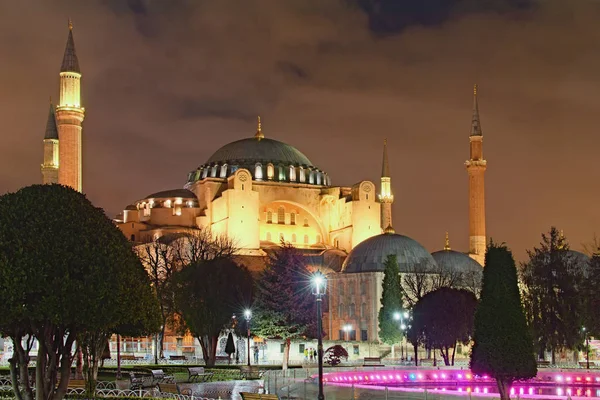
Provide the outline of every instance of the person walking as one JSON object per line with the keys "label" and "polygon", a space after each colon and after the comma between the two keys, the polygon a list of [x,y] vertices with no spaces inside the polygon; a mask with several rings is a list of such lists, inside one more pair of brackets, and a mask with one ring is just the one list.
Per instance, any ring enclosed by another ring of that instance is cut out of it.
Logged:
{"label": "person walking", "polygon": [[254,348],[254,362],[257,366],[258,365],[259,359],[259,349],[258,345],[255,345]]}
{"label": "person walking", "polygon": [[310,347],[309,352],[310,362],[313,363],[314,357],[313,349],[311,348]]}

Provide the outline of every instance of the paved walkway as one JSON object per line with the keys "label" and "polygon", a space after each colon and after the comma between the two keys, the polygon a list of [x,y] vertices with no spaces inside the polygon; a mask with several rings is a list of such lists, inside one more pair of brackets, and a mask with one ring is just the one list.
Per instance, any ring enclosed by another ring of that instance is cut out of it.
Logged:
{"label": "paved walkway", "polygon": [[240,392],[261,393],[263,392],[263,380],[233,380],[231,381],[196,383],[192,384],[188,383],[182,383],[179,385],[183,388],[188,388],[192,389],[194,397],[198,397],[227,400],[241,400]]}

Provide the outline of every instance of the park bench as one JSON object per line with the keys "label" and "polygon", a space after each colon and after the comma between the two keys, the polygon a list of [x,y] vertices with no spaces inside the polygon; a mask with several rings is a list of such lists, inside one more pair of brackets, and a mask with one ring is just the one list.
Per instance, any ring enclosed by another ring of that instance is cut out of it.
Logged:
{"label": "park bench", "polygon": [[255,393],[241,392],[240,394],[243,400],[277,400],[279,399],[277,395],[275,394],[265,394]]}
{"label": "park bench", "polygon": [[381,358],[379,357],[364,357],[363,366],[383,366],[383,364],[381,364]]}
{"label": "park bench", "polygon": [[136,376],[134,372],[130,372],[130,390],[136,390],[146,388],[151,388],[157,386],[152,376]]}
{"label": "park bench", "polygon": [[151,370],[152,376],[154,383],[174,383],[175,379],[173,375],[166,375],[162,369],[157,369],[159,370]]}
{"label": "park bench", "polygon": [[170,355],[169,358],[169,360],[174,361],[183,361],[187,360],[187,357],[184,355]]}
{"label": "park bench", "polygon": [[86,381],[83,379],[70,379],[68,384],[68,388],[86,388]]}
{"label": "park bench", "polygon": [[196,382],[200,381],[203,382],[207,381],[213,376],[213,372],[206,372],[204,368],[205,367],[188,367],[188,382]]}
{"label": "park bench", "polygon": [[263,374],[264,374],[264,371],[259,370],[258,366],[240,366],[240,374],[243,378],[247,380],[254,379],[261,379]]}
{"label": "park bench", "polygon": [[550,365],[550,361],[540,360],[541,361],[537,361],[537,366],[540,367],[549,367]]}
{"label": "park bench", "polygon": [[[580,361],[579,363],[580,367],[585,368],[587,368],[587,362],[585,361]],[[590,368],[594,368],[595,366],[595,362],[590,360],[589,363]]]}
{"label": "park bench", "polygon": [[123,354],[119,356],[122,361],[133,361],[138,360],[143,358],[141,357],[136,357],[135,355],[131,354]]}
{"label": "park bench", "polygon": [[188,388],[184,389],[181,388],[178,384],[174,383],[162,383],[160,384],[159,385],[159,392],[161,393],[165,393],[190,396],[192,394],[192,390]]}

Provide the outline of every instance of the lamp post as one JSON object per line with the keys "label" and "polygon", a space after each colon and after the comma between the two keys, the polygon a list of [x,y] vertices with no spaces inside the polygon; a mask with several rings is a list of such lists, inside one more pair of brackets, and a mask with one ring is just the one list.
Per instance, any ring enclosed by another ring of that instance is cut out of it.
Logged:
{"label": "lamp post", "polygon": [[318,400],[324,400],[323,383],[323,355],[322,332],[322,298],[326,290],[326,278],[319,270],[312,275],[312,282],[314,290],[313,294],[316,296],[317,314],[318,345],[318,350],[317,354],[318,362]]}
{"label": "lamp post", "polygon": [[247,309],[243,312],[246,320],[247,328],[247,365],[250,366],[250,320],[252,315],[251,310]]}
{"label": "lamp post", "polygon": [[585,327],[581,328],[585,335],[586,359],[586,369],[590,370],[589,369],[589,339],[586,328]]}

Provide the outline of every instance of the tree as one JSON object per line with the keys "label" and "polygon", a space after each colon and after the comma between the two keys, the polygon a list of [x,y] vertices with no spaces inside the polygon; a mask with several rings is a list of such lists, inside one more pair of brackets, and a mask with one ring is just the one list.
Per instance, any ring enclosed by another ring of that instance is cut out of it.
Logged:
{"label": "tree", "polygon": [[584,303],[584,319],[583,323],[587,330],[588,335],[596,337],[600,336],[600,296],[598,289],[600,286],[600,253],[596,250],[588,264],[581,290],[581,297]]}
{"label": "tree", "polygon": [[400,328],[400,322],[394,318],[395,314],[399,313],[403,311],[403,297],[398,265],[397,256],[392,254],[387,256],[385,263],[385,267],[384,276],[382,284],[382,295],[381,302],[382,306],[379,311],[379,336],[383,342],[393,346],[396,343],[400,342],[402,335],[402,331]]}
{"label": "tree", "polygon": [[509,388],[515,380],[525,379],[536,377],[537,369],[531,337],[528,329],[519,291],[515,264],[511,251],[504,245],[497,245],[490,241],[485,258],[485,267],[483,273],[483,284],[480,302],[475,315],[474,328],[474,342],[471,355],[470,366],[473,372],[480,375],[490,375],[496,379],[500,395],[502,400],[508,400],[510,396]]}
{"label": "tree", "polygon": [[187,328],[199,341],[202,348],[203,356],[206,365],[211,367],[215,364],[218,339],[225,326],[230,323],[232,315],[251,302],[253,283],[252,277],[246,268],[237,264],[231,258],[216,258],[211,260],[204,261],[200,260],[176,272],[174,276],[175,292],[175,304],[182,316]]}
{"label": "tree", "polygon": [[174,314],[174,296],[172,284],[172,277],[178,268],[177,255],[177,251],[178,247],[172,245],[179,235],[166,235],[150,242],[136,247],[138,255],[149,274],[152,286],[159,304],[161,317],[160,330],[158,337],[158,354],[154,355],[160,358],[164,358],[164,339],[166,327],[171,320]]}
{"label": "tree", "polygon": [[528,251],[529,261],[521,266],[521,279],[523,286],[523,297],[529,323],[532,330],[539,355],[543,359],[546,350],[550,350],[552,355],[552,364],[556,363],[555,354],[557,350],[564,347],[569,348],[575,348],[581,343],[582,309],[581,297],[579,291],[582,283],[583,271],[574,258],[565,237],[553,226],[548,234],[542,234],[542,241],[539,248]]}
{"label": "tree", "polygon": [[466,344],[471,340],[473,329],[473,320],[477,302],[475,295],[471,292],[466,290],[443,287],[427,294],[413,307],[413,319],[414,335],[423,342],[428,349],[439,349],[446,365],[454,365],[454,356],[457,342]]}
{"label": "tree", "polygon": [[308,277],[309,272],[301,253],[290,244],[282,244],[278,250],[270,254],[267,266],[262,272],[257,282],[255,308],[253,320],[253,332],[258,336],[273,339],[280,339],[285,342],[282,369],[287,370],[291,340],[305,336],[315,336],[322,333],[315,330],[316,321],[315,300],[312,294]]}
{"label": "tree", "polygon": [[[144,323],[152,318],[156,304],[151,292],[147,275],[132,250],[128,241],[101,209],[96,208],[80,193],[61,185],[34,185],[0,197],[0,302],[2,309],[0,316],[0,334],[11,338],[15,351],[9,362],[15,396],[21,400],[61,400],[66,394],[73,358],[73,344],[78,339],[82,348],[86,351],[86,337],[100,336],[116,330],[120,324],[129,319]],[[35,371],[35,392],[30,382],[28,372],[30,352],[35,341],[39,343]],[[125,305],[131,288],[139,297],[140,304]],[[90,353],[101,354],[104,346],[96,346],[102,349],[98,352],[95,347]]]}
{"label": "tree", "polygon": [[331,366],[336,366],[340,363],[342,358],[348,360],[348,353],[344,347],[340,345],[335,345],[330,347],[325,351],[323,356],[325,363]]}
{"label": "tree", "polygon": [[225,350],[225,352],[228,356],[228,363],[232,362],[231,361],[231,355],[236,352],[233,336],[232,332],[230,331],[228,335]]}
{"label": "tree", "polygon": [[437,289],[444,287],[454,287],[461,286],[466,277],[460,271],[453,269],[443,268],[437,265],[429,265],[424,263],[420,263],[409,267],[401,282],[404,295],[409,305],[413,306],[428,293]]}

